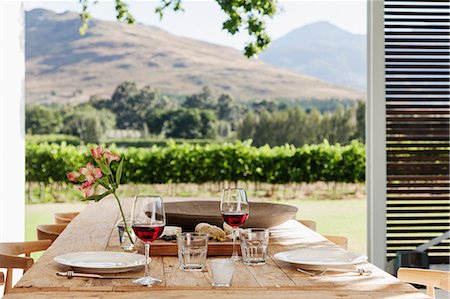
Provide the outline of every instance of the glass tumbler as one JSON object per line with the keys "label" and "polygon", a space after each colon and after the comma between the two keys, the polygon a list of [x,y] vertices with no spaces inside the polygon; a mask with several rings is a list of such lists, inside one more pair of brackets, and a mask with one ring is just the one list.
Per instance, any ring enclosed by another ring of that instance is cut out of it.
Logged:
{"label": "glass tumbler", "polygon": [[242,229],[240,232],[240,238],[242,255],[243,263],[246,265],[261,265],[265,264],[266,260],[267,250],[269,242],[269,230],[260,228],[252,228],[248,229]]}
{"label": "glass tumbler", "polygon": [[203,271],[206,265],[206,261],[209,235],[201,233],[182,233],[177,236],[178,250],[178,256],[180,265],[180,269],[184,271]]}
{"label": "glass tumbler", "polygon": [[210,265],[212,277],[212,286],[217,287],[227,287],[231,286],[234,270],[234,263],[232,259],[219,259],[211,261]]}
{"label": "glass tumbler", "polygon": [[134,244],[133,244],[136,240],[136,238],[132,229],[131,228],[131,222],[128,218],[127,221],[128,227],[132,240],[130,240],[130,238],[126,232],[125,231],[125,226],[123,220],[119,220],[116,225],[118,230],[119,240],[120,245],[122,249],[122,250],[132,252],[130,251],[134,251]]}

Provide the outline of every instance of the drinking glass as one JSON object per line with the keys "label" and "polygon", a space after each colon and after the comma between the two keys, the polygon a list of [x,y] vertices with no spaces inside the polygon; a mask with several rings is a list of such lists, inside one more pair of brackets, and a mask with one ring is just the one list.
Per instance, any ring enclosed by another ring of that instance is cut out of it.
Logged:
{"label": "drinking glass", "polygon": [[238,188],[228,189],[223,190],[220,208],[222,216],[225,222],[233,228],[233,252],[231,258],[234,262],[240,260],[237,250],[237,246],[236,242],[237,232],[238,228],[245,222],[248,217],[249,213],[249,206],[246,193],[244,189]]}
{"label": "drinking glass", "polygon": [[266,263],[266,259],[267,251],[269,240],[269,230],[260,228],[252,228],[248,229],[244,229],[240,231],[241,252],[242,252],[243,263],[246,265],[262,265]]}
{"label": "drinking glass", "polygon": [[[130,235],[132,239],[131,240],[128,234],[127,234],[125,230],[125,226],[123,220],[119,220],[116,225],[118,230],[119,240],[120,245],[122,249],[122,250],[130,252],[132,252],[134,249],[135,236],[133,231],[132,230],[129,226],[127,226],[130,231]],[[130,219],[126,219],[126,223],[131,224],[131,223]]]}
{"label": "drinking glass", "polygon": [[202,271],[205,269],[207,253],[209,235],[202,233],[183,233],[177,236],[178,250],[178,256],[180,264],[180,269],[184,271]]}
{"label": "drinking glass", "polygon": [[217,287],[227,287],[231,286],[234,270],[234,262],[230,259],[220,259],[216,260],[213,260],[210,264],[210,266],[212,274],[212,286]]}
{"label": "drinking glass", "polygon": [[132,223],[132,228],[135,234],[145,245],[145,272],[144,277],[138,279],[132,282],[137,284],[146,285],[151,285],[162,282],[161,280],[150,276],[149,271],[149,261],[150,243],[157,239],[162,233],[166,223],[163,199],[159,196],[136,195],[133,205],[131,225]]}

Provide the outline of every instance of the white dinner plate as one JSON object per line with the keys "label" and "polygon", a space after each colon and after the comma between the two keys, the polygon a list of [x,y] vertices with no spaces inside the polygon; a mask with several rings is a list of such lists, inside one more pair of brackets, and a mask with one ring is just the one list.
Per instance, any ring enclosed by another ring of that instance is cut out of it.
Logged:
{"label": "white dinner plate", "polygon": [[94,273],[117,273],[135,270],[145,265],[145,257],[142,255],[132,253],[122,252],[92,251],[90,252],[74,252],[60,255],[54,258],[55,262],[61,265],[73,267],[75,271]]}
{"label": "white dinner plate", "polygon": [[275,259],[294,264],[303,269],[318,269],[331,268],[350,267],[357,264],[362,263],[367,261],[367,256],[362,255],[341,249],[335,248],[320,247],[318,248],[303,248],[277,253],[274,255]]}

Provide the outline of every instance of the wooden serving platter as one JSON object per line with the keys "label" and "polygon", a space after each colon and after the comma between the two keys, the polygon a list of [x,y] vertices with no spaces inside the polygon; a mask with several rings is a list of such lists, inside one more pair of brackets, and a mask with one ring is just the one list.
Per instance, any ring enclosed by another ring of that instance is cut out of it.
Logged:
{"label": "wooden serving platter", "polygon": [[[151,243],[150,248],[150,256],[178,256],[178,246],[176,241],[155,240],[155,241]],[[233,244],[231,241],[227,241],[221,242],[213,240],[208,240],[208,256],[231,256],[233,249]],[[236,246],[240,255],[241,253],[241,249],[239,245]],[[140,252],[143,249],[138,244]]]}
{"label": "wooden serving platter", "polygon": [[[164,204],[166,216],[167,225],[183,227],[183,231],[194,231],[196,225],[201,222],[205,222],[222,228],[224,222],[220,212],[220,201],[181,201],[179,202],[168,202]],[[283,224],[288,220],[294,218],[298,211],[297,207],[289,205],[264,202],[249,202],[249,217],[241,228],[271,228]]]}

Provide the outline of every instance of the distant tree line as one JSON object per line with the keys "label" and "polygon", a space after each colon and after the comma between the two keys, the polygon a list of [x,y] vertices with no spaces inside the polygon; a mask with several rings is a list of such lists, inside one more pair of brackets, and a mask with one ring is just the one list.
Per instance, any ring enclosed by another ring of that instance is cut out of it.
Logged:
{"label": "distant tree line", "polygon": [[231,95],[225,93],[217,95],[206,85],[200,91],[182,98],[165,95],[147,85],[140,90],[134,82],[123,82],[118,86],[110,98],[91,97],[90,102],[74,105],[56,105],[52,106],[34,105],[26,107],[26,126],[28,134],[67,134],[80,137],[84,142],[102,142],[107,132],[115,129],[140,131],[143,137],[199,139],[209,139],[240,140],[253,139],[255,145],[282,145],[287,143],[299,146],[306,144],[321,143],[325,138],[331,143],[347,144],[352,139],[364,140],[365,105],[363,101],[354,102],[331,99],[327,101],[313,99],[295,102],[291,101],[276,101],[263,100],[246,103],[237,102]]}

